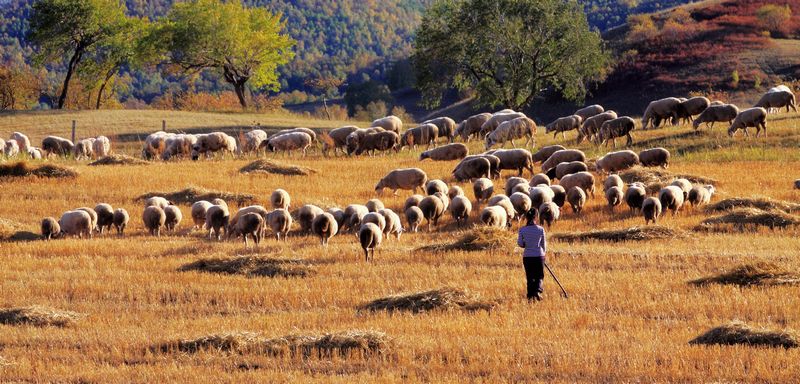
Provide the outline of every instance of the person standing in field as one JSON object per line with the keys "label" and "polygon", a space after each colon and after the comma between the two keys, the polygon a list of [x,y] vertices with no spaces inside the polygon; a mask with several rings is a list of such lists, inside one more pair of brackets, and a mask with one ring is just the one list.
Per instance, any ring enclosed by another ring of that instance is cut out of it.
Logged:
{"label": "person standing in field", "polygon": [[541,301],[543,292],[544,267],[546,250],[545,232],[543,226],[537,225],[538,215],[537,208],[533,208],[525,213],[526,225],[520,228],[517,242],[518,246],[524,248],[523,257],[523,264],[526,276],[527,288],[527,299]]}

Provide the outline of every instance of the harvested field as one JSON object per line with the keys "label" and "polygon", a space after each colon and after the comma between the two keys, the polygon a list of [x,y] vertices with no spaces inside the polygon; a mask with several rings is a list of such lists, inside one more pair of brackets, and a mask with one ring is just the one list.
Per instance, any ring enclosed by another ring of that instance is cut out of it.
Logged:
{"label": "harvested field", "polygon": [[744,287],[751,286],[771,286],[796,284],[800,283],[800,273],[787,271],[776,264],[767,262],[759,262],[759,263],[743,265],[735,268],[731,270],[703,278],[692,280],[688,283],[696,285],[720,284],[725,285],[735,285]]}
{"label": "harvested field", "polygon": [[185,204],[190,205],[199,200],[205,200],[209,201],[218,198],[225,200],[227,202],[234,202],[239,205],[244,205],[249,204],[255,201],[255,196],[251,194],[241,193],[231,193],[211,190],[203,188],[190,186],[182,190],[171,192],[149,192],[138,197],[137,200],[144,200],[151,197],[160,196],[176,204]]}
{"label": "harvested field", "polygon": [[794,331],[787,330],[781,331],[768,329],[754,328],[740,321],[734,321],[727,324],[717,327],[711,329],[705,333],[690,341],[690,344],[711,345],[742,345],[772,347],[795,348],[800,346],[800,339]]}
{"label": "harvested field", "polygon": [[634,227],[618,230],[598,230],[585,232],[567,233],[560,233],[552,235],[552,239],[567,242],[606,241],[614,242],[629,241],[643,241],[661,239],[670,239],[679,238],[686,235],[683,231],[666,227],[658,226],[647,226],[645,227]]}
{"label": "harvested field", "polygon": [[202,259],[192,263],[182,266],[178,271],[193,271],[224,274],[241,275],[252,277],[307,277],[314,274],[315,270],[308,262],[301,260],[291,260],[246,256],[232,259]]}
{"label": "harvested field", "polygon": [[468,311],[486,310],[487,311],[491,310],[496,306],[496,302],[481,299],[461,289],[446,287],[443,288],[421,292],[408,293],[384,297],[369,302],[358,307],[358,311],[370,311],[375,312],[379,311],[396,312],[394,311],[417,313],[439,310],[445,310],[458,309]]}
{"label": "harvested field", "polygon": [[290,176],[305,176],[317,173],[317,171],[313,169],[305,167],[282,163],[277,161],[266,159],[259,159],[241,168],[239,173],[248,174],[272,174]]}
{"label": "harvested field", "polygon": [[26,162],[16,162],[18,163],[0,164],[0,178],[7,177],[19,177],[34,176],[44,178],[74,178],[78,176],[78,172],[71,168],[55,164],[48,164],[32,166]]}

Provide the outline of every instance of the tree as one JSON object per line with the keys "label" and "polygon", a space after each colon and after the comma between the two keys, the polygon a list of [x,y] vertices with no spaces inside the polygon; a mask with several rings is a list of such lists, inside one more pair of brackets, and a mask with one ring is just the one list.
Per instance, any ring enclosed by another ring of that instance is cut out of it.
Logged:
{"label": "tree", "polygon": [[331,115],[328,108],[327,99],[335,96],[338,92],[339,87],[343,84],[343,80],[332,77],[320,77],[312,79],[306,81],[306,85],[321,92],[325,112],[328,119],[331,120]]}
{"label": "tree", "polygon": [[36,59],[38,63],[60,61],[68,57],[65,76],[56,108],[63,108],[68,94],[70,81],[84,58],[88,54],[98,45],[119,33],[121,27],[126,23],[125,6],[117,0],[37,0],[33,5],[30,20],[30,27],[29,40],[39,46],[40,51]]}
{"label": "tree", "polygon": [[210,69],[219,71],[226,82],[232,85],[242,107],[247,107],[246,93],[248,82],[252,80],[252,86],[278,91],[277,67],[287,63],[293,56],[294,40],[284,33],[285,22],[281,20],[281,14],[276,15],[263,8],[247,8],[238,0],[223,2],[219,0],[192,0],[186,2],[176,3],[168,15],[163,31],[166,35],[170,62],[188,72],[200,71]]}
{"label": "tree", "polygon": [[486,105],[520,109],[528,105],[548,87],[559,92],[569,100],[579,100],[585,97],[587,81],[603,77],[611,60],[602,47],[602,40],[597,32],[591,31],[582,8],[573,0],[439,0],[427,11],[417,32],[415,46],[415,64],[418,86],[422,90],[424,103],[430,107],[439,106],[444,91],[453,87],[462,91],[475,89],[479,103]]}
{"label": "tree", "polygon": [[773,4],[768,4],[759,8],[756,13],[760,26],[770,32],[777,32],[785,35],[789,28],[789,24],[792,14],[791,8],[787,5],[782,6]]}
{"label": "tree", "polygon": [[348,110],[349,116],[354,116],[358,110],[358,107],[365,108],[371,103],[375,102],[382,101],[384,105],[393,101],[389,87],[374,80],[368,80],[361,83],[355,84],[350,84],[346,87],[344,97]]}

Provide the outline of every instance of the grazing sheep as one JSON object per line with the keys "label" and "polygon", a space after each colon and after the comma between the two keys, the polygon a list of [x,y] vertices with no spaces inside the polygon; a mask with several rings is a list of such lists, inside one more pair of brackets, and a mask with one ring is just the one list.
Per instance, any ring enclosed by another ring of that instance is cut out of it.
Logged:
{"label": "grazing sheep", "polygon": [[421,124],[431,124],[435,125],[438,129],[438,137],[442,137],[446,138],[451,144],[454,140],[456,127],[456,124],[454,120],[448,117],[441,117],[425,121]]}
{"label": "grazing sheep", "polygon": [[194,145],[197,143],[197,136],[189,134],[178,134],[166,139],[166,146],[164,150],[161,154],[161,158],[163,161],[167,161],[174,157],[179,158],[192,158],[193,150]]}
{"label": "grazing sheep", "polygon": [[375,190],[378,195],[382,195],[383,189],[388,188],[393,190],[393,195],[397,195],[397,190],[401,189],[406,190],[412,190],[415,194],[418,188],[422,189],[428,180],[427,174],[422,170],[418,168],[406,168],[402,169],[396,169],[391,171],[378,182],[375,187]]}
{"label": "grazing sheep", "polygon": [[83,210],[74,210],[63,213],[60,219],[57,223],[61,230],[60,235],[76,236],[81,239],[85,236],[92,238],[92,220],[89,214]]}
{"label": "grazing sheep", "polygon": [[498,128],[503,122],[510,121],[519,118],[526,117],[526,115],[522,113],[510,111],[510,112],[499,111],[491,116],[481,127],[480,131],[480,135],[484,136],[492,132]]}
{"label": "grazing sheep", "polygon": [[207,157],[217,152],[228,153],[232,155],[238,152],[235,139],[223,132],[214,132],[210,133],[196,135],[196,141],[192,147],[191,156],[192,160],[198,160],[201,155],[206,155]]}
{"label": "grazing sheep", "polygon": [[260,129],[254,129],[243,134],[242,139],[242,144],[240,147],[240,151],[243,153],[254,153],[258,152],[268,138],[268,136],[266,132]]}
{"label": "grazing sheep", "polygon": [[248,213],[241,216],[228,235],[233,234],[235,237],[240,235],[244,238],[245,246],[248,247],[248,236],[252,236],[256,245],[260,243],[264,230],[265,221],[263,216],[257,213]]}
{"label": "grazing sheep", "polygon": [[94,210],[98,216],[97,221],[97,228],[101,234],[106,230],[110,231],[113,224],[114,215],[114,211],[111,205],[104,203],[100,203],[95,206]]}
{"label": "grazing sheep", "polygon": [[509,196],[514,192],[511,192],[514,187],[518,185],[523,184],[528,185],[528,181],[525,179],[518,177],[512,177],[508,179],[507,180],[505,184],[505,194]]}
{"label": "grazing sheep", "polygon": [[621,189],[625,186],[624,185],[623,181],[619,175],[615,174],[610,174],[605,180],[603,184],[603,191],[605,192],[609,190],[609,189],[613,187],[617,187]]}
{"label": "grazing sheep", "polygon": [[276,189],[271,193],[270,199],[271,205],[273,209],[283,209],[288,210],[290,206],[291,199],[289,193],[282,189]]}
{"label": "grazing sheep", "polygon": [[302,151],[303,156],[306,156],[308,147],[312,144],[313,140],[311,136],[304,132],[290,132],[275,136],[266,141],[266,149],[270,152],[274,152],[283,151],[285,155],[291,155],[292,151],[297,150]]}
{"label": "grazing sheep", "polygon": [[459,227],[462,227],[466,224],[472,209],[472,205],[468,198],[462,195],[463,196],[455,196],[451,201],[449,209],[451,215]]}
{"label": "grazing sheep", "polygon": [[219,198],[215,198],[211,200],[212,205],[217,205],[225,207],[227,209],[228,209],[228,205],[227,204],[223,199]]}
{"label": "grazing sheep", "polygon": [[63,156],[65,157],[72,153],[73,153],[74,144],[69,140],[60,137],[54,136],[49,136],[42,140],[42,149],[48,157],[53,154]]}
{"label": "grazing sheep", "polygon": [[437,226],[439,219],[445,211],[445,204],[439,197],[435,195],[427,196],[420,202],[418,207],[421,211],[428,224],[428,231],[430,232],[434,226]]}
{"label": "grazing sheep", "polygon": [[494,192],[494,187],[493,183],[490,179],[486,178],[479,178],[473,182],[473,192],[477,203],[479,204],[483,201],[487,201],[492,195]]}
{"label": "grazing sheep", "polygon": [[123,208],[119,208],[114,211],[113,224],[117,231],[117,235],[123,235],[129,221],[129,215],[127,211]]}
{"label": "grazing sheep", "polygon": [[560,151],[566,149],[566,148],[560,145],[552,145],[543,147],[531,156],[534,163],[543,163],[551,157],[555,152]]}
{"label": "grazing sheep", "polygon": [[449,207],[450,201],[450,200],[446,194],[441,192],[437,192],[432,195],[437,197],[442,201],[443,205],[444,211],[447,211]]}
{"label": "grazing sheep", "polygon": [[381,214],[377,212],[370,212],[365,215],[360,222],[362,226],[367,223],[372,223],[378,226],[382,233],[386,226],[386,221],[385,217]]}
{"label": "grazing sheep", "polygon": [[43,158],[43,154],[41,149],[39,148],[34,147],[30,147],[27,152],[30,158],[34,160],[38,160]]}
{"label": "grazing sheep", "polygon": [[161,131],[153,132],[145,138],[142,151],[142,157],[146,160],[150,160],[155,158],[166,150],[166,143],[168,139],[174,137],[176,134],[168,133]]}
{"label": "grazing sheep", "polygon": [[207,209],[206,214],[205,228],[209,231],[209,239],[212,239],[212,233],[217,242],[221,240],[223,228],[227,232],[230,216],[227,206],[213,205]]}
{"label": "grazing sheep", "polygon": [[555,139],[558,133],[562,133],[562,138],[566,137],[566,132],[573,130],[578,130],[583,122],[583,118],[578,115],[572,115],[559,118],[555,120],[549,124],[545,126],[545,133],[553,132],[553,138]]}
{"label": "grazing sheep", "polygon": [[417,194],[415,194],[406,199],[404,203],[403,210],[404,212],[409,208],[413,206],[418,206],[420,201],[424,198],[424,196]]}
{"label": "grazing sheep", "polygon": [[488,206],[498,206],[503,208],[506,212],[506,216],[509,221],[509,227],[510,225],[510,220],[516,217],[516,212],[512,203],[509,197],[505,195],[496,195],[489,199],[487,203]]}
{"label": "grazing sheep", "polygon": [[485,148],[488,150],[493,146],[499,144],[503,148],[508,140],[513,148],[514,146],[514,139],[528,137],[524,146],[530,145],[532,148],[535,144],[535,136],[537,129],[535,122],[531,119],[526,117],[519,117],[512,120],[506,121],[502,123],[494,130],[486,136]]}
{"label": "grazing sheep", "polygon": [[629,169],[640,163],[639,156],[634,152],[630,150],[624,150],[622,151],[610,152],[598,159],[597,160],[595,165],[598,172],[603,173],[613,173]]}
{"label": "grazing sheep", "polygon": [[679,112],[681,109],[681,100],[674,97],[670,97],[653,101],[647,106],[642,118],[642,129],[647,129],[652,124],[652,128],[658,128],[663,120],[671,119],[673,125],[677,125],[678,121]]}
{"label": "grazing sheep", "polygon": [[688,195],[691,190],[693,186],[691,182],[688,180],[684,178],[679,178],[675,180],[669,185],[679,187],[682,192],[682,193],[684,200],[688,199]]}
{"label": "grazing sheep", "polygon": [[445,194],[447,193],[449,188],[445,182],[439,179],[434,179],[428,181],[425,185],[425,191],[427,195],[432,195],[438,192]]}
{"label": "grazing sheep", "polygon": [[739,113],[738,107],[732,104],[723,104],[721,105],[711,105],[698,116],[693,122],[693,127],[695,130],[699,129],[700,124],[705,124],[712,129],[715,122],[728,122],[730,125]]}
{"label": "grazing sheep", "polygon": [[542,173],[547,173],[550,169],[554,168],[559,164],[565,162],[579,161],[580,162],[586,162],[586,158],[585,153],[581,151],[576,149],[565,149],[554,152],[547,160],[542,163]]}
{"label": "grazing sheep", "polygon": [[182,212],[176,205],[171,205],[163,208],[166,218],[164,225],[168,231],[174,231],[178,226],[182,220]]}
{"label": "grazing sheep", "polygon": [[370,133],[364,136],[355,152],[355,155],[360,155],[363,153],[368,152],[373,157],[376,151],[383,152],[392,150],[393,148],[397,153],[399,150],[400,137],[397,133],[390,131]]}
{"label": "grazing sheep", "polygon": [[322,209],[314,205],[308,204],[301,207],[297,212],[298,221],[300,225],[302,233],[306,233],[311,231],[313,222],[316,217],[324,213]]}
{"label": "grazing sheep", "polygon": [[333,129],[324,134],[323,137],[322,152],[326,157],[331,148],[333,149],[335,157],[340,149],[344,154],[347,146],[347,137],[352,133],[360,129],[355,126],[345,126],[339,128]]}
{"label": "grazing sheep", "polygon": [[578,214],[582,211],[583,207],[586,203],[587,197],[584,191],[581,187],[577,186],[572,186],[567,193],[567,200],[572,208],[574,213]]}
{"label": "grazing sheep", "polygon": [[346,207],[344,211],[344,224],[342,227],[343,230],[347,230],[354,231],[358,228],[362,219],[369,211],[367,207],[363,205],[357,204],[351,204]]}
{"label": "grazing sheep", "polygon": [[465,142],[469,142],[470,138],[474,136],[476,137],[480,134],[482,125],[493,116],[489,113],[482,113],[480,114],[474,115],[461,122],[457,127],[455,131],[455,135],[460,136]]}
{"label": "grazing sheep", "polygon": [[767,134],[767,124],[766,126],[767,113],[766,109],[758,107],[742,110],[736,117],[728,130],[728,135],[733,137],[737,130],[742,129],[745,136],[749,136],[747,129],[749,127],[755,127],[757,130],[756,137],[760,137],[759,136],[763,127],[765,137]]}
{"label": "grazing sheep", "polygon": [[605,191],[605,196],[609,207],[612,212],[616,206],[621,205],[624,199],[624,194],[621,186],[612,186]]}
{"label": "grazing sheep", "polygon": [[285,242],[287,239],[289,230],[291,229],[292,222],[292,218],[287,209],[275,209],[267,214],[266,221],[275,235],[277,240],[280,241],[282,236]]}
{"label": "grazing sheep", "polygon": [[539,215],[540,221],[548,227],[548,229],[552,227],[556,221],[558,221],[560,217],[560,209],[555,203],[551,202],[544,202],[539,208]]}
{"label": "grazing sheep", "polygon": [[0,144],[4,143],[2,150],[3,150],[3,154],[6,158],[10,158],[18,156],[20,152],[19,144],[14,140],[10,140],[6,142],[0,139]]}
{"label": "grazing sheep", "polygon": [[382,231],[378,226],[372,223],[366,223],[359,228],[358,235],[360,243],[365,255],[365,261],[369,262],[370,256],[374,260],[375,249],[380,246],[382,239]]}
{"label": "grazing sheep", "polygon": [[143,212],[142,220],[145,228],[151,235],[156,236],[160,236],[161,227],[165,225],[166,219],[166,215],[164,210],[157,206],[147,206]]}
{"label": "grazing sheep", "polygon": [[615,111],[607,111],[585,119],[583,124],[579,130],[576,142],[578,144],[582,143],[585,138],[592,142],[599,131],[604,122],[615,119],[618,117]]}
{"label": "grazing sheep", "polygon": [[701,96],[697,96],[681,102],[681,104],[678,110],[679,114],[679,119],[684,120],[688,123],[688,122],[692,120],[692,117],[701,113],[711,105],[710,99]]}
{"label": "grazing sheep", "polygon": [[644,186],[640,183],[634,183],[629,185],[623,197],[626,203],[629,207],[631,211],[635,211],[642,208],[642,204],[647,196],[646,190]]}
{"label": "grazing sheep", "polygon": [[603,113],[605,110],[601,105],[595,104],[596,105],[591,105],[578,110],[573,114],[580,117],[583,121],[596,115]]}
{"label": "grazing sheep", "polygon": [[491,177],[489,178],[495,179],[500,177],[500,164],[501,162],[498,156],[486,153],[475,155],[470,155],[466,157],[459,162],[454,169],[453,173],[459,172],[460,168],[472,160],[479,158],[483,158],[489,161],[490,167],[489,172]]}
{"label": "grazing sheep", "polygon": [[387,131],[391,131],[397,133],[399,133],[403,126],[402,120],[398,116],[390,115],[373,121],[370,127],[378,127],[382,128]]}
{"label": "grazing sheep", "polygon": [[361,129],[357,129],[350,133],[345,139],[345,146],[347,155],[353,155],[361,146],[362,141],[364,140],[367,135],[383,132],[385,132],[384,128],[376,127],[370,127],[372,128]]}
{"label": "grazing sheep", "polygon": [[144,203],[144,207],[155,206],[156,206],[162,209],[169,205],[172,205],[172,202],[163,197],[158,196],[155,196],[145,199]]}
{"label": "grazing sheep", "polygon": [[571,161],[569,162],[565,162],[559,163],[556,167],[552,168],[547,172],[546,176],[552,180],[560,179],[567,175],[576,173],[580,172],[584,172],[589,170],[587,165],[583,162],[579,161]]}
{"label": "grazing sheep", "polygon": [[663,209],[673,211],[673,216],[677,214],[684,202],[684,193],[681,188],[677,186],[672,185],[663,188],[660,190],[658,198]]}
{"label": "grazing sheep", "polygon": [[500,159],[499,170],[517,170],[520,177],[523,173],[523,170],[527,170],[533,175],[533,161],[532,154],[527,149],[500,149],[486,152],[487,155],[493,155]]}
{"label": "grazing sheep", "polygon": [[82,210],[88,213],[91,219],[91,231],[97,230],[98,216],[95,210],[91,208],[87,207],[81,207],[74,210]]}
{"label": "grazing sheep", "polygon": [[344,211],[339,208],[335,207],[334,207],[327,209],[327,213],[329,213],[333,216],[336,221],[339,228],[343,228],[343,226],[345,223],[345,216]]}
{"label": "grazing sheep", "polygon": [[791,91],[787,90],[778,90],[765,93],[753,107],[760,107],[769,110],[773,108],[779,110],[784,107],[786,108],[786,112],[789,112],[790,108],[796,112],[797,112],[795,97]]}
{"label": "grazing sheep", "polygon": [[439,135],[438,128],[432,124],[424,124],[410,129],[404,132],[400,139],[400,147],[408,146],[415,150],[417,145],[426,145],[426,149],[430,149],[431,145],[436,146],[435,142]]}
{"label": "grazing sheep", "polygon": [[447,194],[448,198],[452,199],[457,196],[463,196],[465,195],[463,189],[459,186],[453,185],[455,186],[450,186],[448,191]]}
{"label": "grazing sheep", "polygon": [[452,173],[453,177],[459,182],[482,178],[488,178],[492,176],[491,168],[492,168],[489,159],[482,157],[475,157],[473,158],[469,158],[458,164]]}
{"label": "grazing sheep", "polygon": [[327,246],[330,239],[338,233],[338,222],[331,213],[324,212],[318,215],[313,219],[311,227],[313,234],[320,237],[322,246]]}
{"label": "grazing sheep", "polygon": [[234,231],[241,217],[249,213],[255,213],[260,215],[266,222],[266,217],[268,212],[263,206],[259,205],[253,205],[246,207],[240,208],[233,216],[229,218],[228,223],[226,229],[226,237],[229,238],[234,235]]}
{"label": "grazing sheep", "polygon": [[529,183],[531,185],[541,185],[539,184],[551,185],[551,178],[547,175],[543,173],[539,173],[539,174],[534,175],[531,179]]}
{"label": "grazing sheep", "polygon": [[568,191],[573,186],[578,186],[583,189],[586,194],[591,195],[594,199],[594,177],[591,173],[587,172],[580,172],[574,174],[568,175],[561,179],[559,183],[564,189]]}
{"label": "grazing sheep", "polygon": [[105,136],[99,136],[94,139],[93,144],[93,153],[95,158],[100,158],[108,156],[111,154],[111,143],[109,139]]}
{"label": "grazing sheep", "polygon": [[377,199],[372,199],[368,201],[365,205],[368,209],[369,212],[377,212],[380,210],[385,208],[384,204],[381,200]]}
{"label": "grazing sheep", "polygon": [[73,148],[73,153],[74,157],[78,160],[86,158],[86,159],[90,159],[94,157],[93,147],[95,140],[94,138],[86,138],[88,139],[83,139],[76,142]]}
{"label": "grazing sheep", "polygon": [[460,160],[467,156],[469,152],[466,145],[459,143],[453,143],[425,151],[420,154],[419,160],[421,161],[426,159],[430,159],[434,161],[443,161]]}
{"label": "grazing sheep", "polygon": [[707,185],[703,186],[696,186],[692,188],[689,192],[688,197],[688,202],[690,202],[693,207],[700,205],[704,205],[709,203],[712,197],[716,190],[713,185]]}
{"label": "grazing sheep", "polygon": [[61,230],[60,226],[56,219],[51,217],[47,217],[42,220],[41,225],[41,232],[43,239],[48,240],[59,237]]}
{"label": "grazing sheep", "polygon": [[393,233],[395,235],[398,242],[402,234],[403,230],[402,224],[399,216],[395,212],[390,209],[385,208],[378,211],[379,214],[383,215],[386,225],[383,231],[384,237],[385,235],[388,240]]}
{"label": "grazing sheep", "polygon": [[508,196],[514,208],[516,217],[518,221],[530,210],[532,206],[532,202],[530,197],[524,193],[516,192]]}
{"label": "grazing sheep", "polygon": [[193,222],[193,228],[203,229],[206,221],[206,213],[209,207],[210,207],[214,204],[204,200],[194,202],[191,208],[191,215]]}
{"label": "grazing sheep", "polygon": [[271,135],[269,139],[282,135],[292,133],[305,133],[311,137],[311,143],[313,144],[317,143],[317,138],[316,133],[312,130],[308,128],[302,127],[297,127],[299,128],[284,129],[277,132]]}
{"label": "grazing sheep", "polygon": [[507,215],[507,211],[503,207],[495,206],[488,206],[481,211],[480,220],[484,225],[491,227],[503,228],[504,229],[510,227],[510,221]]}
{"label": "grazing sheep", "polygon": [[799,189],[800,191],[800,179],[796,179],[794,183],[794,187],[795,189]]}
{"label": "grazing sheep", "polygon": [[515,185],[509,192],[507,195],[511,196],[510,195],[517,192],[523,193],[527,195],[532,187],[526,182],[524,183]]}
{"label": "grazing sheep", "polygon": [[566,190],[560,185],[553,185],[549,187],[553,193],[552,201],[560,208],[565,204],[567,195]]}
{"label": "grazing sheep", "polygon": [[416,233],[418,229],[422,222],[424,215],[420,208],[416,206],[412,206],[405,210],[405,214],[408,225],[411,232]]}
{"label": "grazing sheep", "polygon": [[16,142],[18,146],[20,151],[24,153],[29,153],[29,151],[32,147],[29,138],[24,134],[20,132],[13,132],[10,137],[10,139]]}
{"label": "grazing sheep", "polygon": [[660,147],[648,149],[642,151],[638,154],[639,158],[640,164],[645,167],[661,167],[665,169],[668,168],[671,155],[667,149]]}
{"label": "grazing sheep", "polygon": [[662,205],[659,199],[652,197],[647,197],[642,203],[641,207],[642,213],[647,225],[651,221],[656,225],[658,219],[661,215],[662,211]]}
{"label": "grazing sheep", "polygon": [[532,202],[532,207],[537,207],[546,202],[551,202],[555,196],[555,194],[552,189],[548,186],[540,185],[530,189],[529,196]]}
{"label": "grazing sheep", "polygon": [[633,143],[633,138],[631,133],[635,128],[635,121],[631,118],[627,116],[623,116],[616,119],[609,120],[603,123],[596,138],[598,145],[601,145],[605,142],[607,147],[609,139],[613,143],[613,147],[616,148],[616,139],[620,137],[627,137],[626,146],[631,146]]}

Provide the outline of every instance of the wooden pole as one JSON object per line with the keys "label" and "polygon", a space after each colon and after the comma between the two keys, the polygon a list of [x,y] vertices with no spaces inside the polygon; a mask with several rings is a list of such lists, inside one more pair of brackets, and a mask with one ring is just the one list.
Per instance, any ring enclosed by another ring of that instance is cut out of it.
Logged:
{"label": "wooden pole", "polygon": [[75,142],[76,138],[76,121],[74,120],[72,120],[72,125],[71,138],[73,143]]}
{"label": "wooden pole", "polygon": [[166,129],[166,120],[162,120],[162,131],[164,131],[165,133]]}

